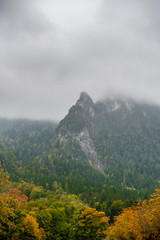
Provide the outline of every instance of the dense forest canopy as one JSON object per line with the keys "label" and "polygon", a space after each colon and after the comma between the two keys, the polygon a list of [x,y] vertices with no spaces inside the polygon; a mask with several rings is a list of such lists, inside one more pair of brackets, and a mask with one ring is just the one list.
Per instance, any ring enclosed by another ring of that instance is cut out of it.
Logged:
{"label": "dense forest canopy", "polygon": [[106,237],[111,240],[126,239],[126,240],[135,239],[148,239],[152,240],[160,238],[160,217],[159,213],[160,203],[160,190],[157,190],[148,201],[144,201],[129,207],[120,200],[112,202],[105,206],[106,207],[105,212],[101,210],[102,206],[98,203],[96,203],[96,207],[92,208],[85,204],[74,194],[68,194],[61,188],[57,188],[56,183],[54,191],[47,190],[40,186],[36,186],[32,183],[23,182],[12,183],[7,175],[4,171],[1,165],[0,167],[0,238],[6,240],[20,239],[29,240],[35,239],[39,240],[44,239],[48,240],[57,239],[62,240],[89,239],[102,240]]}

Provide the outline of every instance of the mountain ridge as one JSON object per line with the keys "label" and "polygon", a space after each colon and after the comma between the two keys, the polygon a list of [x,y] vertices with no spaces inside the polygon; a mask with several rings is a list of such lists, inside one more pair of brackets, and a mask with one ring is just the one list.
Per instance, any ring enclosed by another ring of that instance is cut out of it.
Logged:
{"label": "mountain ridge", "polygon": [[[59,138],[62,144],[67,142],[67,138],[72,138],[78,142],[82,151],[85,155],[90,165],[104,173],[106,176],[111,177],[114,173],[114,167],[118,173],[117,165],[119,166],[122,176],[118,176],[122,186],[137,188],[137,183],[127,181],[129,175],[133,175],[130,167],[128,164],[134,165],[135,160],[137,166],[140,160],[141,170],[143,173],[143,166],[140,159],[142,159],[147,167],[147,158],[156,160],[154,155],[156,155],[160,154],[159,144],[160,138],[158,133],[160,130],[160,107],[135,102],[129,99],[108,99],[102,102],[93,103],[91,97],[86,93],[82,92],[76,104],[71,107],[68,114],[60,123],[56,132],[55,138]],[[156,171],[155,166],[151,176],[153,176],[155,170],[156,179],[160,176],[160,168]],[[152,152],[148,152],[149,147],[156,149],[156,154]],[[125,170],[126,167],[122,167],[124,160],[128,170]],[[159,165],[160,159],[158,156],[157,160]],[[136,147],[136,156],[134,153]],[[150,135],[152,139],[148,139]],[[115,178],[112,182],[116,182]],[[63,131],[65,128],[65,135]]]}

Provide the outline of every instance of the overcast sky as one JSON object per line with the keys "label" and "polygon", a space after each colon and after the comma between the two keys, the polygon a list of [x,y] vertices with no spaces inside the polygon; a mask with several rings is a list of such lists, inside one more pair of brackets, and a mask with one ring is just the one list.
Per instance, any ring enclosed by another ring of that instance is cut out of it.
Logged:
{"label": "overcast sky", "polygon": [[0,117],[17,117],[41,119],[51,119],[60,120],[67,114],[68,110],[77,100],[81,91],[86,91],[92,98],[95,101],[112,94],[121,94],[127,97],[159,103],[160,104],[160,0],[0,0]]}

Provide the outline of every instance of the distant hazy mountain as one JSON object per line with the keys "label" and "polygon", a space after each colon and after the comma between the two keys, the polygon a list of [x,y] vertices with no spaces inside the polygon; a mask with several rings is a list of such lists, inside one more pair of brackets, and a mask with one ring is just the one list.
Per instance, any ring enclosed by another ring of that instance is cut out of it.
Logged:
{"label": "distant hazy mountain", "polygon": [[55,181],[67,191],[77,193],[89,192],[100,189],[107,186],[112,186],[121,187],[125,189],[152,189],[159,186],[160,178],[160,107],[151,105],[137,103],[127,99],[107,99],[100,102],[94,103],[91,98],[87,93],[82,92],[76,104],[71,107],[66,117],[58,124],[52,122],[19,120],[0,120],[0,160],[5,169],[8,171],[13,181],[23,180],[32,181],[36,184],[45,186],[51,190]]}

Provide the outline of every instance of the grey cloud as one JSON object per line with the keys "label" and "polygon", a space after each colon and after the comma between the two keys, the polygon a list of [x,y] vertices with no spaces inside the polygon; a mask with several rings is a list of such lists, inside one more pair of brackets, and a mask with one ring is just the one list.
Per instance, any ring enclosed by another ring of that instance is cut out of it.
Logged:
{"label": "grey cloud", "polygon": [[23,39],[37,36],[45,33],[45,32],[50,30],[51,24],[49,21],[41,11],[37,8],[35,0],[30,0],[26,1],[22,0],[13,0],[15,1],[7,0],[1,0],[0,3],[0,21],[1,19],[0,26],[1,36],[3,37],[10,38],[14,41],[21,37]]}
{"label": "grey cloud", "polygon": [[0,80],[0,92],[2,92],[0,105],[2,109],[0,115],[42,118],[49,118],[60,119],[66,114],[69,107],[77,100],[78,96],[81,91],[86,91],[93,97],[95,101],[102,97],[114,93],[132,97],[141,100],[156,102],[160,104],[160,98],[157,89],[160,89],[159,72],[160,52],[159,37],[159,12],[160,4],[158,0],[153,1],[145,0],[93,0],[70,0],[52,1],[30,0],[26,1],[22,0],[0,0],[0,47],[1,51],[0,62],[1,71]]}

